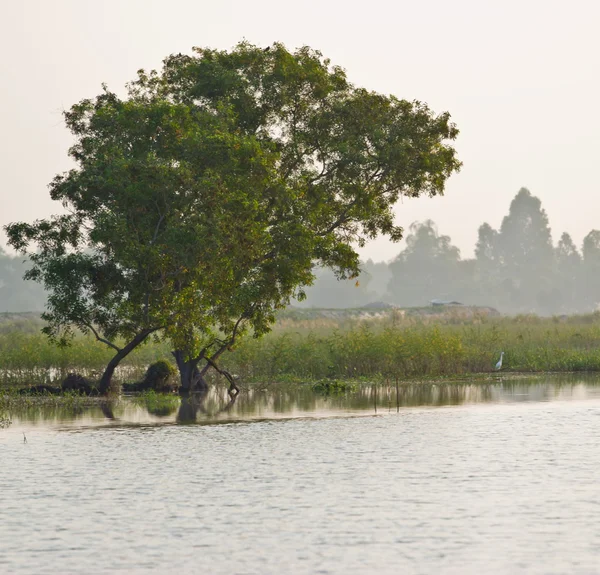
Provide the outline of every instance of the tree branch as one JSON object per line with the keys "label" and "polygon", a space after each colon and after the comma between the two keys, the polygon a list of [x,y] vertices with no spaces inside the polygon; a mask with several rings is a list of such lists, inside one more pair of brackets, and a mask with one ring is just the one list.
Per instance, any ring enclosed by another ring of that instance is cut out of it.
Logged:
{"label": "tree branch", "polygon": [[225,377],[228,381],[230,385],[228,392],[229,396],[233,398],[239,394],[240,390],[236,384],[233,377],[228,371],[223,369],[218,366],[212,358],[207,356],[206,359],[209,364],[219,373]]}
{"label": "tree branch", "polygon": [[103,343],[112,348],[119,353],[123,350],[108,340],[100,336],[98,332],[91,323],[82,322],[84,326],[88,328],[93,333],[97,340]]}
{"label": "tree branch", "polygon": [[[237,336],[237,332],[242,321],[247,318],[247,317],[250,312],[246,312],[240,316],[240,317],[236,322],[232,331],[231,337],[224,341],[220,342],[213,342],[216,343],[221,343],[221,345],[217,351],[209,357],[205,357],[207,364],[201,371],[202,376],[206,373],[209,367],[214,367],[219,373],[224,374],[216,365],[215,361],[224,353],[224,351],[234,344]],[[208,349],[204,348],[203,353]]]}
{"label": "tree branch", "polygon": [[152,240],[150,241],[150,245],[153,245],[157,238],[159,232],[160,226],[164,220],[165,219],[165,215],[164,214],[160,216],[160,217],[155,228],[155,229]]}

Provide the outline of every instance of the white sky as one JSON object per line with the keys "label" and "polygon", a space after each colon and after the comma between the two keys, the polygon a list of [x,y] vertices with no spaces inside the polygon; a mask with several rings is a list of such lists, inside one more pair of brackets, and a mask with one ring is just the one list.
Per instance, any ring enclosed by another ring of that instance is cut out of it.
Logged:
{"label": "white sky", "polygon": [[[350,0],[253,0],[0,0],[0,109],[2,133],[0,139],[0,227],[10,222],[46,217],[60,209],[50,200],[46,186],[53,176],[70,166],[66,153],[71,138],[62,122],[61,111],[82,98],[98,95],[102,81],[118,92],[139,68],[156,68],[169,53],[188,52],[195,45],[228,49],[244,38],[263,46],[282,40],[290,50],[306,43],[345,68],[355,84],[403,98],[424,100],[437,112],[449,110],[461,131],[456,145],[464,165],[462,172],[451,179],[444,198],[407,200],[397,206],[397,222],[407,228],[412,221],[430,218],[461,248],[463,256],[472,255],[479,225],[485,221],[498,228],[513,196],[523,185],[540,198],[548,214],[555,242],[563,231],[570,232],[579,246],[587,231],[600,227],[598,170],[600,151],[600,32],[600,2],[596,0],[373,0],[361,3]],[[362,250],[362,256],[384,261],[394,257],[401,248],[382,237]]]}

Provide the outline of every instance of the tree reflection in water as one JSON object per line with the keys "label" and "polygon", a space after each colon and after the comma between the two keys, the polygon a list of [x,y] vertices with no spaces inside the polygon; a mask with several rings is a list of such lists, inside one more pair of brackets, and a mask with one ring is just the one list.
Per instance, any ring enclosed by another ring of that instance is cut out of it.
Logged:
{"label": "tree reflection in water", "polygon": [[566,375],[507,379],[502,377],[495,377],[483,382],[440,382],[358,385],[351,391],[325,395],[314,392],[310,384],[273,384],[259,388],[248,388],[232,399],[224,386],[216,386],[204,392],[170,402],[166,407],[159,403],[156,409],[127,396],[114,400],[104,400],[84,398],[80,401],[42,397],[0,401],[0,415],[13,421],[13,425],[78,424],[76,425],[179,423],[184,424],[263,419],[312,415],[323,416],[348,413],[381,413],[397,411],[401,408],[450,406],[471,403],[547,401],[600,397],[600,379],[594,375]]}

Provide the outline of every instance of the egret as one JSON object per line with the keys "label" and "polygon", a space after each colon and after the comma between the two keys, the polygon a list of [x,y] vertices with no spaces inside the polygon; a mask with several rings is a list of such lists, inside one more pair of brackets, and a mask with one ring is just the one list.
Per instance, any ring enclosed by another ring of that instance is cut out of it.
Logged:
{"label": "egret", "polygon": [[502,368],[502,364],[504,352],[502,350],[501,355],[499,360],[496,364],[495,367],[496,370],[500,370]]}

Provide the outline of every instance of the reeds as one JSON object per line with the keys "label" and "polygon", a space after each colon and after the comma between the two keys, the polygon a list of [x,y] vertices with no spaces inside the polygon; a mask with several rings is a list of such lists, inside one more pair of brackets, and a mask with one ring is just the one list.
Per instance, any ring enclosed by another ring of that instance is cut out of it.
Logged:
{"label": "reeds", "polygon": [[[393,311],[366,319],[340,315],[328,318],[285,317],[275,325],[274,331],[261,339],[246,339],[221,358],[223,367],[241,376],[243,382],[319,381],[325,379],[382,379],[449,376],[491,372],[501,352],[505,351],[503,371],[533,372],[548,371],[600,371],[600,314],[581,316],[542,318],[536,316],[492,317],[475,314],[419,315],[403,314]],[[112,354],[111,350],[90,338],[79,336],[68,349],[55,347],[41,333],[20,327],[12,330],[0,329],[0,385],[53,384],[72,370],[91,377],[102,372]],[[160,359],[169,359],[169,348],[164,344],[150,342],[127,357],[116,376],[122,380],[139,380],[149,364]]]}
{"label": "reeds", "polygon": [[527,372],[552,371],[600,371],[600,314],[557,318],[540,318],[536,316],[520,316],[509,318],[474,318],[458,321],[452,316],[449,321],[411,318],[404,321],[392,318],[347,322],[340,329],[334,322],[312,329],[305,329],[305,324],[295,330],[292,321],[287,320],[285,328],[277,327],[272,334],[260,340],[246,340],[235,351],[224,358],[228,368],[248,380],[266,379],[272,381],[294,378],[316,380],[328,377],[344,379],[447,376],[491,372],[501,352],[505,351],[503,370]]}

